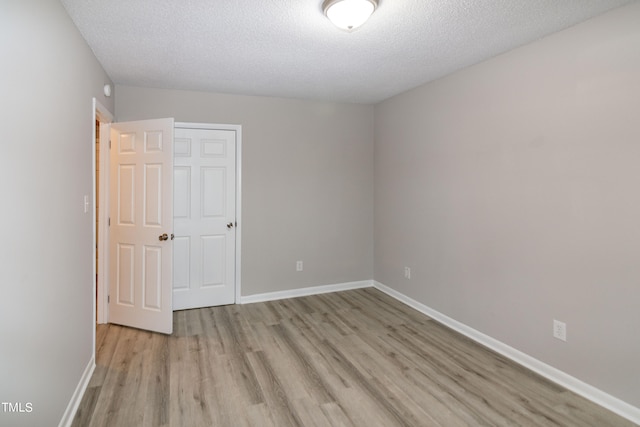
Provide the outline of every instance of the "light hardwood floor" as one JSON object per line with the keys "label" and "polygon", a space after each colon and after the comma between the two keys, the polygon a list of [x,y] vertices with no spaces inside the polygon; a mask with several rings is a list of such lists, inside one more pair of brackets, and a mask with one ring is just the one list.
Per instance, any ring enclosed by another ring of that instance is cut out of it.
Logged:
{"label": "light hardwood floor", "polygon": [[73,423],[74,427],[97,426],[277,426],[629,426],[633,424],[513,363],[374,289],[363,289],[279,301],[174,312],[174,335],[168,336],[112,325],[100,325],[97,332],[97,366]]}

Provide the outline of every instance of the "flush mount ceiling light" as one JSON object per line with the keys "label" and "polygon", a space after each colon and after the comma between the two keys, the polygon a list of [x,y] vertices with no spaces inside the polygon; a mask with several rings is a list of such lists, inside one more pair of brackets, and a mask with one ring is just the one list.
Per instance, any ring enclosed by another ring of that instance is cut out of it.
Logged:
{"label": "flush mount ceiling light", "polygon": [[322,7],[325,15],[338,27],[347,31],[351,31],[364,24],[376,8],[379,0],[325,0]]}

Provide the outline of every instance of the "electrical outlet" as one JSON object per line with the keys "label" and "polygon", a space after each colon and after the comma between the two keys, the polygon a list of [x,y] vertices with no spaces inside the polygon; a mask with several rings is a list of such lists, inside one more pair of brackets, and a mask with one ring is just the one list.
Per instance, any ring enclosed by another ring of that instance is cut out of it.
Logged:
{"label": "electrical outlet", "polygon": [[299,272],[303,271],[303,261],[297,261],[296,264],[296,271]]}
{"label": "electrical outlet", "polygon": [[410,267],[404,267],[404,277],[407,279],[411,279],[411,271]]}
{"label": "electrical outlet", "polygon": [[553,336],[558,339],[566,342],[567,338],[566,323],[559,321],[554,319],[553,324]]}

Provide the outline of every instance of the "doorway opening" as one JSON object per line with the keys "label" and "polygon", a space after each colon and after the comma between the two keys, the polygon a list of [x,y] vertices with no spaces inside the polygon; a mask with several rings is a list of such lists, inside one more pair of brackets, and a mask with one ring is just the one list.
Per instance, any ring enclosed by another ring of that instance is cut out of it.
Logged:
{"label": "doorway opening", "polygon": [[[94,263],[94,307],[95,311],[94,318],[97,324],[108,322],[107,297],[106,285],[107,281],[107,273],[106,269],[108,252],[106,248],[108,228],[105,210],[105,201],[108,194],[108,171],[106,160],[108,153],[110,126],[113,120],[113,114],[94,98],[93,103],[93,128],[94,132],[92,140],[93,182],[94,230],[93,249],[95,253],[93,257]],[[95,347],[95,327],[94,329],[94,349]]]}
{"label": "doorway opening", "polygon": [[100,253],[99,245],[100,241],[99,225],[100,191],[99,193],[100,171],[100,121],[95,119],[95,150],[94,154],[95,162],[95,183],[94,187],[95,201],[95,228],[94,232],[96,237],[95,246],[96,255],[95,260],[96,269],[95,278],[96,282],[95,299],[96,303],[95,308],[96,312],[95,320],[98,324],[98,305],[97,307],[98,299],[98,276],[100,269],[99,261]]}

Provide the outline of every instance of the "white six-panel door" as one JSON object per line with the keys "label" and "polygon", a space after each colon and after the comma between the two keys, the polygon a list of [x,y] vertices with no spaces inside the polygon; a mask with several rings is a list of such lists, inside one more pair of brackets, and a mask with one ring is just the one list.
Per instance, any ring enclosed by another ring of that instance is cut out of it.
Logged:
{"label": "white six-panel door", "polygon": [[174,119],[158,119],[135,122],[115,123],[111,124],[110,193],[109,273],[110,291],[109,316],[110,322],[168,334],[172,333],[172,248],[173,202],[172,185],[173,141]]}
{"label": "white six-panel door", "polygon": [[236,131],[209,129],[176,127],[174,137],[174,228],[173,309],[178,310],[235,303],[236,189]]}

